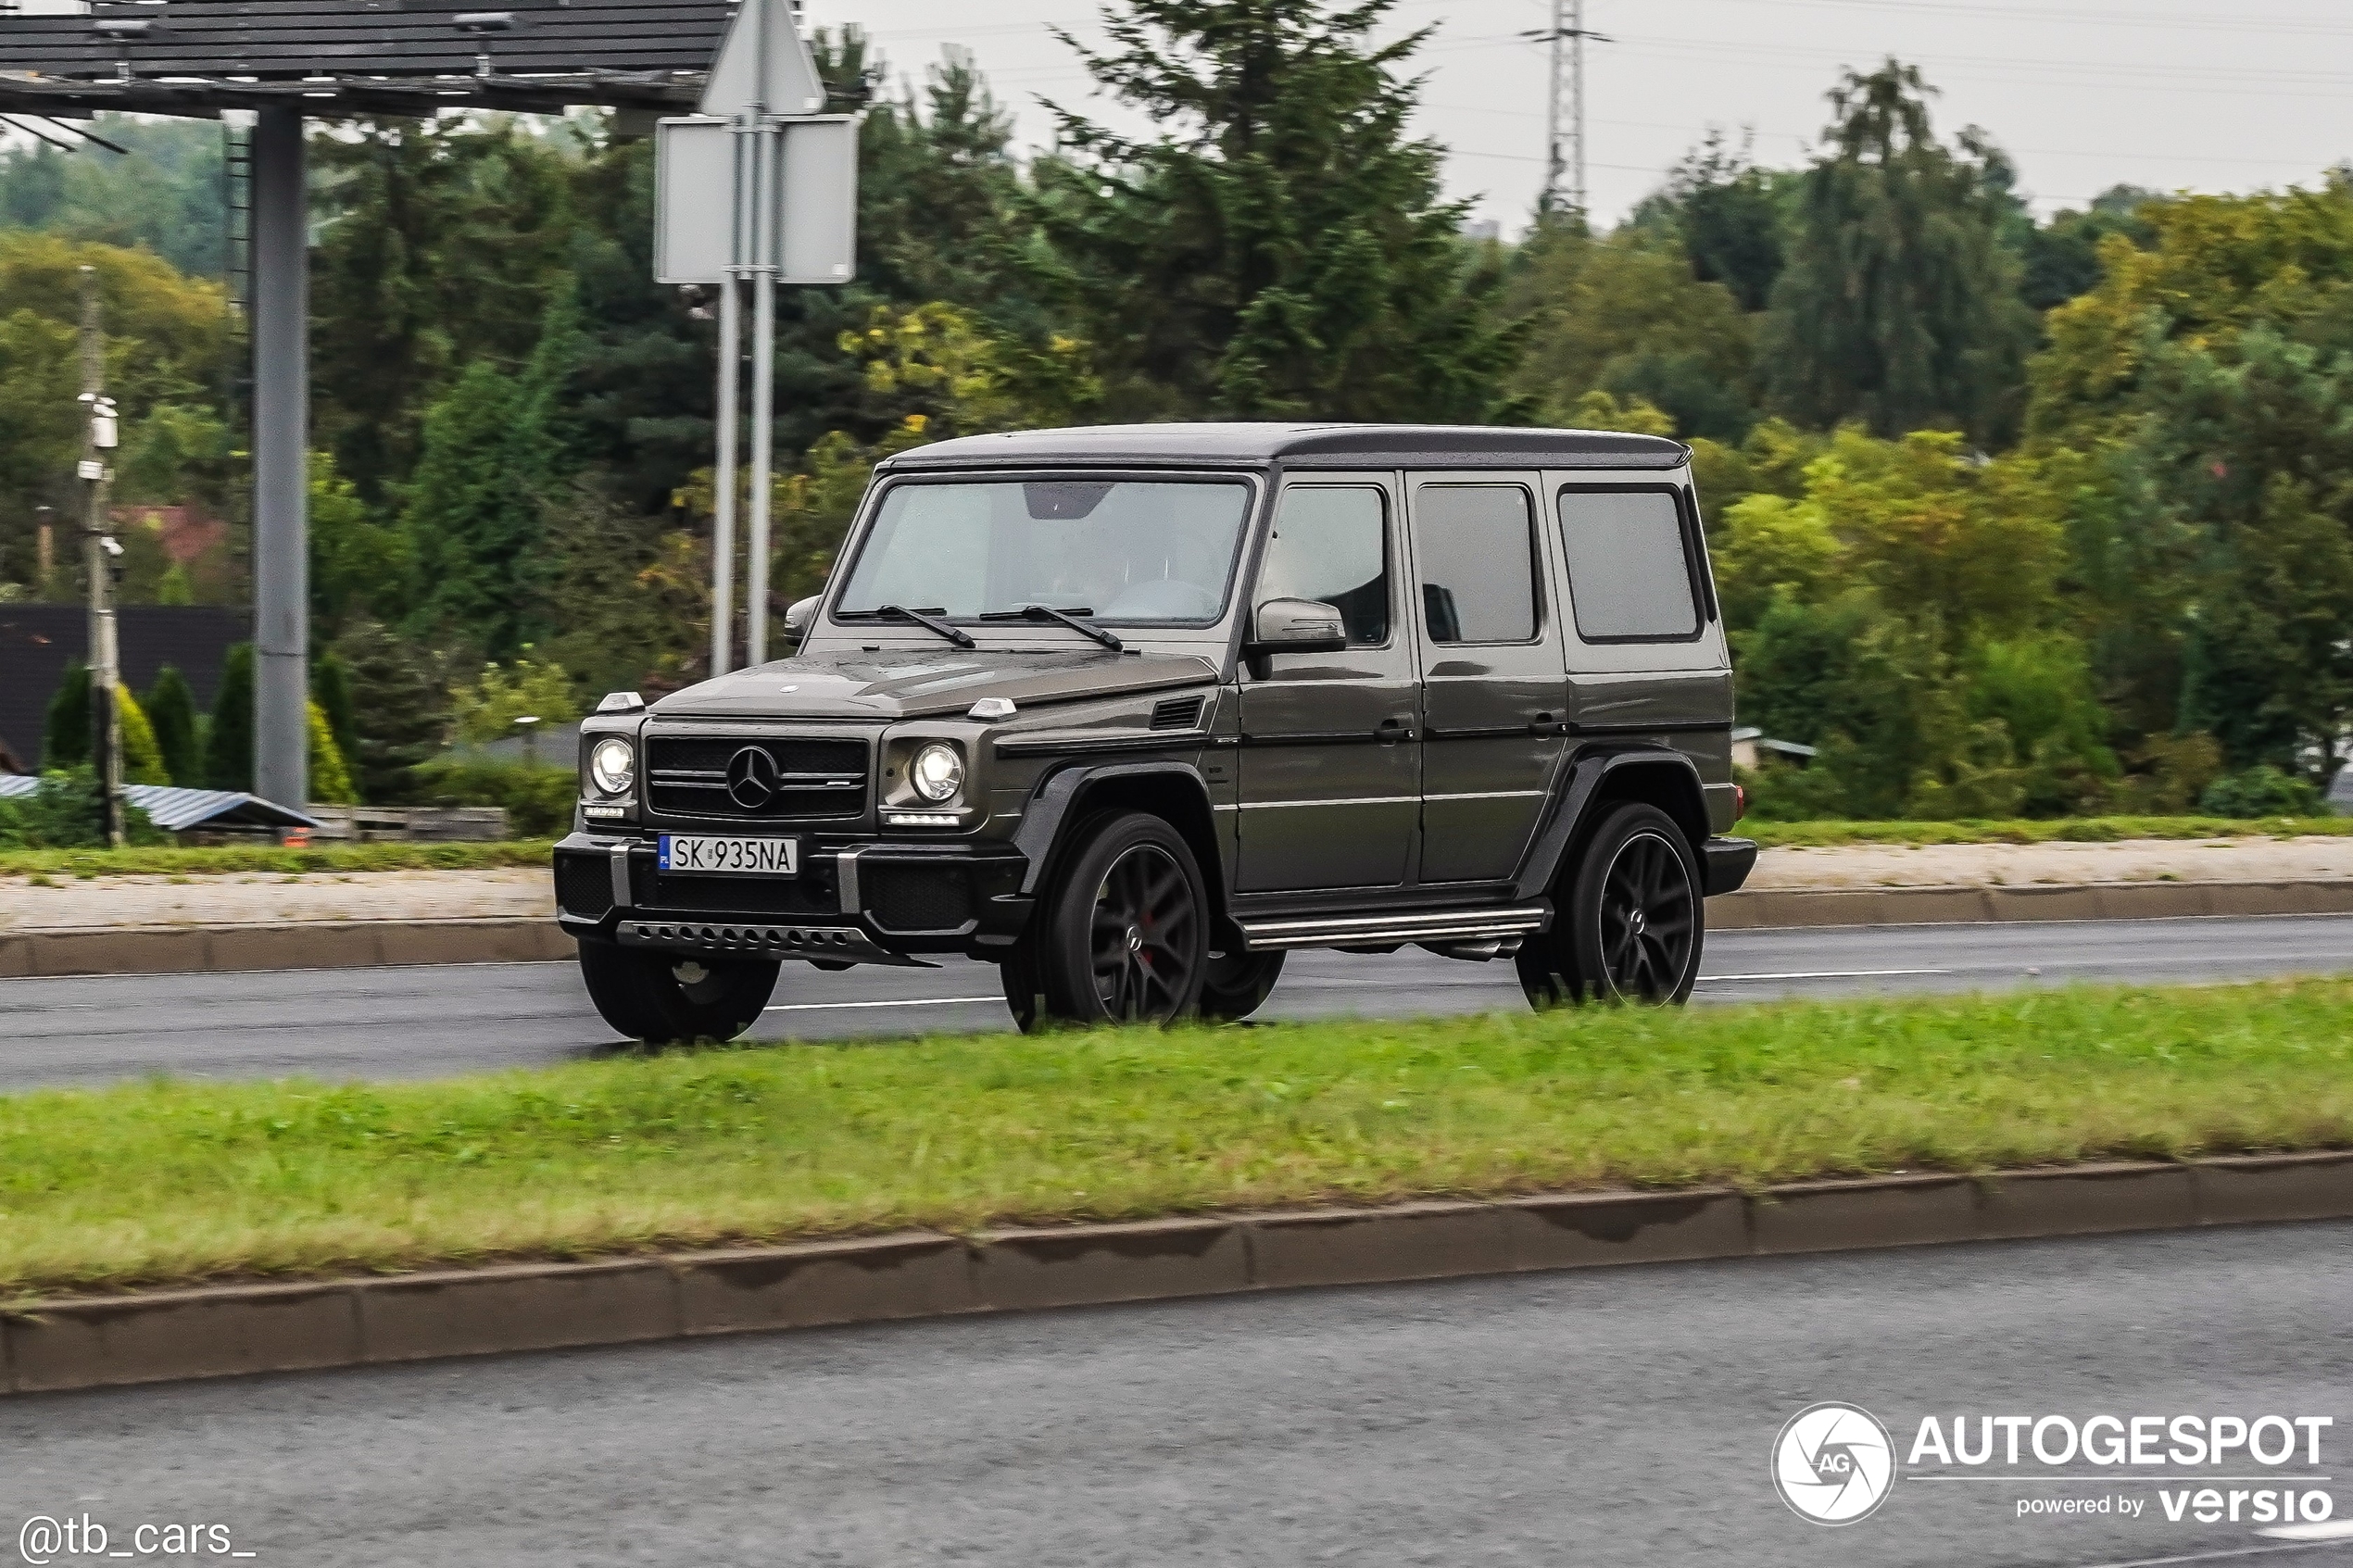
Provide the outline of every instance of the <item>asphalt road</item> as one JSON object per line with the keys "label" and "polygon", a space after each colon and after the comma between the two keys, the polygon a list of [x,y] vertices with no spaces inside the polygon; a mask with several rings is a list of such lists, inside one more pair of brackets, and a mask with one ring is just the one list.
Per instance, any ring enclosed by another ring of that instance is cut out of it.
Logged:
{"label": "asphalt road", "polygon": [[[925,1323],[0,1401],[0,1562],[29,1516],[92,1517],[120,1548],[141,1522],[217,1523],[258,1565],[554,1564],[1117,1565],[1665,1564],[1993,1568],[2203,1562],[2346,1568],[2353,1542],[2286,1551],[2246,1524],[2167,1523],[2152,1483],[1901,1479],[1875,1515],[1842,1529],[1812,1525],[1783,1508],[1768,1483],[1768,1454],[1783,1421],[1818,1399],[1857,1402],[1894,1432],[1901,1459],[1927,1413],[2333,1415],[2321,1452],[2338,1519],[2353,1514],[2352,1223],[1611,1270]],[[2019,1519],[2020,1499],[2145,1499],[2141,1518]]]}
{"label": "asphalt road", "polygon": [[[532,964],[0,981],[0,1091],[160,1073],[199,1078],[308,1073],[331,1079],[431,1076],[589,1058],[619,1048],[590,1006],[573,965]],[[1708,1003],[1777,997],[1999,988],[2074,981],[2195,981],[2353,972],[2353,917],[2276,917],[2261,919],[1875,927],[1716,933],[1709,938],[1699,997]],[[1010,1029],[994,967],[957,960],[937,970],[859,969],[834,974],[789,964],[757,1038],[819,1039]],[[1508,963],[1465,963],[1410,949],[1386,957],[1297,953],[1262,1017],[1453,1014],[1526,1006]]]}

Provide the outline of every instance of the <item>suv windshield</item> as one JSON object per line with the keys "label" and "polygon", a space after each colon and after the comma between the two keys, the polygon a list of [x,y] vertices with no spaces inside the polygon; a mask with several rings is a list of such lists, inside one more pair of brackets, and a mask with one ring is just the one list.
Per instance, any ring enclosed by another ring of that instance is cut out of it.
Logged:
{"label": "suv windshield", "polygon": [[893,604],[964,620],[1040,605],[1105,621],[1195,624],[1214,622],[1226,604],[1251,495],[1249,485],[1237,482],[1058,481],[901,483],[888,489],[835,610],[836,615],[872,615]]}

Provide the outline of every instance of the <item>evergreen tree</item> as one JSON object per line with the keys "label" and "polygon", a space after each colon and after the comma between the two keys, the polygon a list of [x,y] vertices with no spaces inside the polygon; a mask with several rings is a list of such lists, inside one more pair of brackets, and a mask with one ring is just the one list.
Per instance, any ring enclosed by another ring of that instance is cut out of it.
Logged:
{"label": "evergreen tree", "polygon": [[441,746],[447,720],[447,690],[431,676],[412,648],[375,622],[359,621],[346,632],[336,650],[348,673],[357,740],[353,753],[346,759],[360,798],[375,804],[396,804],[410,799],[418,784],[413,771]]}
{"label": "evergreen tree", "polygon": [[187,682],[175,666],[166,665],[160,670],[145,703],[146,714],[153,729],[162,765],[170,783],[183,787],[204,787],[205,767],[198,743],[195,704]]}
{"label": "evergreen tree", "polygon": [[[322,651],[311,663],[311,696],[323,716],[338,753],[346,762],[356,754],[357,737],[355,709],[346,669],[339,653],[331,647]],[[324,801],[330,797],[314,794],[314,797]]]}
{"label": "evergreen tree", "polygon": [[173,782],[166,768],[155,732],[142,707],[127,686],[119,684],[116,689],[116,722],[122,766],[122,783],[167,786]]}
{"label": "evergreen tree", "polygon": [[1804,176],[1796,232],[1778,282],[1764,351],[1775,399],[1790,418],[1819,427],[1858,420],[1884,437],[1924,427],[1961,428],[1981,444],[1998,444],[2015,430],[2022,410],[2024,357],[2033,341],[2034,322],[2020,297],[2020,262],[2001,241],[2009,207],[2007,166],[1978,132],[1964,132],[1957,155],[1933,137],[1919,69],[1892,61],[1867,77],[1851,72],[1830,95],[1837,119],[1826,132],[1831,149]]}
{"label": "evergreen tree", "polygon": [[1157,139],[1138,140],[1056,107],[1066,157],[1039,163],[1036,211],[1051,249],[1054,279],[1101,354],[1113,409],[1117,416],[1482,420],[1499,411],[1498,380],[1516,353],[1491,307],[1501,280],[1483,271],[1457,235],[1465,208],[1440,197],[1441,148],[1407,134],[1418,87],[1400,73],[1428,31],[1379,45],[1369,39],[1397,0],[1129,0],[1108,19],[1109,51],[1080,51],[1100,88],[1162,130]]}
{"label": "evergreen tree", "polygon": [[1794,180],[1787,174],[1758,169],[1751,160],[1747,145],[1732,150],[1720,131],[1714,131],[1670,173],[1666,188],[1639,206],[1629,221],[1632,228],[1667,230],[1681,244],[1697,282],[1722,283],[1746,313],[1765,309],[1784,263],[1783,214]]}
{"label": "evergreen tree", "polygon": [[47,710],[40,768],[45,772],[90,763],[93,722],[90,696],[90,675],[86,665],[78,660],[68,664]]}
{"label": "evergreen tree", "polygon": [[426,416],[424,451],[410,486],[403,519],[420,576],[410,629],[421,636],[445,629],[479,643],[491,659],[509,658],[535,633],[529,621],[539,602],[541,521],[525,458],[533,438],[522,428],[526,403],[519,383],[486,361],[476,361]]}
{"label": "evergreen tree", "polygon": [[206,741],[205,771],[209,786],[216,789],[251,791],[254,781],[255,713],[255,654],[251,643],[239,643],[229,649]]}

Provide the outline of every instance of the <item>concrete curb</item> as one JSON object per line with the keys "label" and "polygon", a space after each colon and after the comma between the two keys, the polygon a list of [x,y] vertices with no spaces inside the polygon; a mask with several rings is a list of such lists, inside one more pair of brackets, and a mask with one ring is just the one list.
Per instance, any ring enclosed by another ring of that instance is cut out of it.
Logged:
{"label": "concrete curb", "polygon": [[570,960],[577,951],[573,939],[551,918],[327,922],[46,930],[0,934],[0,978],[144,973],[176,973],[359,968],[391,965]]}
{"label": "concrete curb", "polygon": [[25,1302],[0,1314],[6,1392],[26,1393],[997,1311],[1175,1298],[1302,1286],[1384,1283],[1623,1264],[2353,1217],[2353,1150],[2165,1163],[2092,1164],[1973,1177],[1940,1174],[1793,1184],[1749,1195],[1728,1189],[1533,1196],[1495,1202],[1418,1202],[1377,1209],[1254,1213],[979,1233],[967,1238],[921,1231],[829,1242],[576,1263],[518,1265],[363,1279],[219,1287]]}
{"label": "concrete curb", "polygon": [[[575,943],[550,919],[440,920],[38,930],[0,934],[0,978],[145,973],[217,972],[445,963],[564,961],[575,956]],[[2353,878],[2304,881],[1927,886],[1743,891],[1708,899],[1708,922],[1713,930],[2039,921],[2110,920],[2353,913]]]}
{"label": "concrete curb", "polygon": [[1745,890],[1708,900],[1708,925],[1717,930],[1844,925],[1880,925],[2328,914],[2353,912],[2353,878],[2262,882],[2173,882]]}

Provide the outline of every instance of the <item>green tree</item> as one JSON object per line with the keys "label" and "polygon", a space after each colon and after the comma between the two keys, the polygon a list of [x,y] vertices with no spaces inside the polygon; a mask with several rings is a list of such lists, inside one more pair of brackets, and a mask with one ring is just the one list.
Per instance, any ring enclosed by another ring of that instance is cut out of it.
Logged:
{"label": "green tree", "polygon": [[426,418],[424,452],[408,493],[402,523],[419,572],[409,626],[421,635],[444,628],[479,643],[492,659],[508,657],[533,637],[539,605],[542,527],[531,473],[518,463],[524,400],[516,381],[485,360],[470,367]]}
{"label": "green tree", "polygon": [[218,276],[225,263],[224,149],[221,127],[202,121],[103,114],[91,126],[104,139],[128,149],[128,157],[89,144],[70,153],[38,142],[0,150],[0,226],[42,230],[69,238],[154,251],[177,270],[192,276]]}
{"label": "green tree", "polygon": [[332,454],[313,451],[309,458],[308,481],[311,609],[319,635],[332,641],[351,620],[363,617],[398,617],[408,611],[414,590],[413,538],[396,525],[380,521],[359,495],[357,486],[337,472]]}
{"label": "green tree", "polygon": [[358,742],[354,755],[347,759],[359,794],[366,802],[398,805],[411,798],[417,787],[416,768],[441,748],[447,722],[447,690],[411,647],[375,622],[360,621],[346,630],[335,650],[348,671]]}
{"label": "green tree", "polygon": [[1441,198],[1441,148],[1408,134],[1417,85],[1400,72],[1428,34],[1372,42],[1396,0],[1126,0],[1108,18],[1109,49],[1078,51],[1100,88],[1160,132],[1139,139],[1055,106],[1064,156],[1038,164],[1036,212],[1051,252],[1051,280],[1086,335],[1100,346],[1111,409],[1116,416],[1483,420],[1504,410],[1497,385],[1517,352],[1492,308],[1499,282],[1456,237],[1464,208]]}
{"label": "green tree", "polygon": [[197,734],[196,709],[189,684],[175,666],[166,665],[159,671],[145,700],[145,711],[152,726],[162,766],[170,783],[184,787],[204,787],[206,771]]}
{"label": "green tree", "polygon": [[[356,755],[358,741],[355,706],[346,668],[340,654],[332,646],[323,649],[310,663],[311,699],[321,710],[339,756],[346,761]],[[314,799],[330,799],[314,792]]]}
{"label": "green tree", "polygon": [[255,711],[255,653],[251,643],[239,643],[229,649],[206,739],[205,771],[208,783],[214,789],[252,791],[254,781]]}
{"label": "green tree", "polygon": [[1869,76],[1850,73],[1830,95],[1836,118],[1826,132],[1831,150],[1805,175],[1788,260],[1775,286],[1763,353],[1775,402],[1792,419],[1821,427],[1856,419],[1884,437],[1925,427],[1960,428],[1982,445],[2000,444],[2016,427],[2022,410],[2023,359],[2033,340],[2033,319],[2020,300],[2019,258],[2000,242],[2009,203],[2007,166],[1979,132],[1963,132],[1957,153],[1934,138],[1919,70],[1892,60]]}
{"label": "green tree", "polygon": [[1723,285],[1744,313],[1765,310],[1784,262],[1784,213],[1796,182],[1792,176],[1755,166],[1746,143],[1735,151],[1720,131],[1714,131],[1670,172],[1666,188],[1639,206],[1629,227],[1666,232],[1683,248],[1695,281]]}
{"label": "green tree", "polygon": [[68,664],[47,709],[40,766],[44,773],[90,763],[93,734],[89,671],[86,665],[78,660]]}

